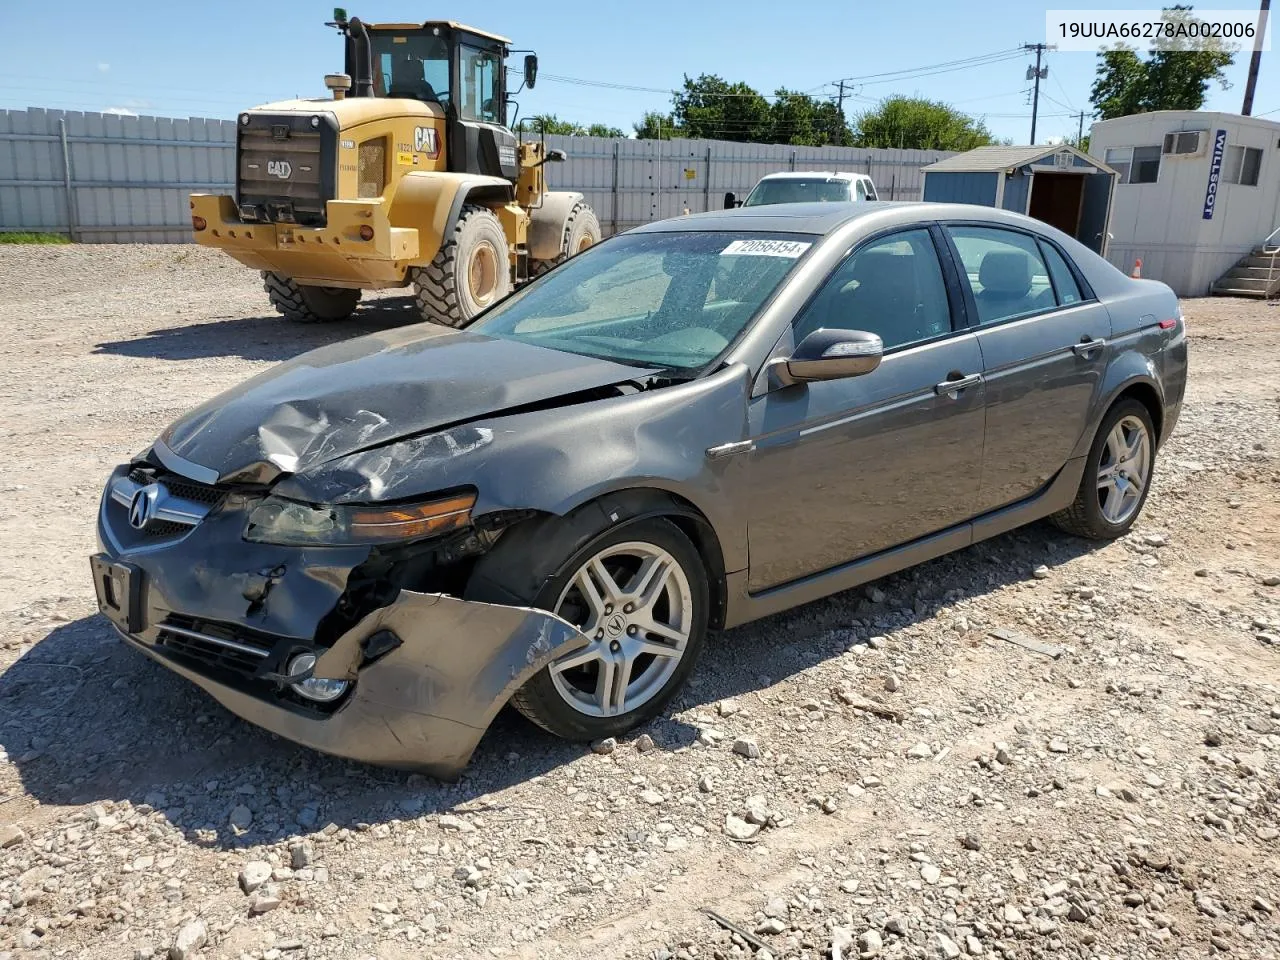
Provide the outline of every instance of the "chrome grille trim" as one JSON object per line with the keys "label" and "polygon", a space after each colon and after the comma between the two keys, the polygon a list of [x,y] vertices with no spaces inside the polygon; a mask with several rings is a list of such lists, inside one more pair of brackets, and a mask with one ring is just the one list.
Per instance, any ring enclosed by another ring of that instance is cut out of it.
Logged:
{"label": "chrome grille trim", "polygon": [[[155,482],[165,490],[165,496],[158,500],[152,520],[174,523],[190,527],[197,526],[210,511],[214,504],[195,501],[175,496],[170,493],[163,479],[159,479]],[[120,476],[111,484],[111,498],[127,510],[130,506],[134,497],[145,485],[139,484],[127,476]]]}
{"label": "chrome grille trim", "polygon": [[186,628],[163,623],[159,628],[160,634],[169,633],[203,642],[244,654],[264,658],[268,656],[270,652],[237,642]]}
{"label": "chrome grille trim", "polygon": [[175,453],[161,440],[157,440],[151,450],[165,467],[175,473],[208,486],[216,485],[219,478],[217,471],[186,459]]}

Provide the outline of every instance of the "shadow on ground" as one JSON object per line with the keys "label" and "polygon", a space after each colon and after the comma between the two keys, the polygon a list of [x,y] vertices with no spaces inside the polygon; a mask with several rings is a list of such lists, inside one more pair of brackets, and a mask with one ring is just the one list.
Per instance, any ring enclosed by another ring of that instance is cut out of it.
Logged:
{"label": "shadow on ground", "polygon": [[353,317],[343,321],[313,324],[291,322],[276,314],[257,317],[229,317],[153,330],[143,336],[127,340],[102,342],[95,346],[93,353],[140,358],[183,360],[238,356],[248,360],[277,361],[289,359],[303,352],[343,340],[422,321],[412,297],[382,297],[362,304]]}
{"label": "shadow on ground", "polygon": [[[555,739],[508,710],[491,727],[461,781],[452,784],[323,756],[270,735],[236,718],[209,697],[120,642],[102,617],[94,616],[57,627],[0,676],[0,739],[29,793],[43,804],[74,805],[124,800],[157,808],[193,842],[226,848],[276,841],[332,823],[350,827],[462,808],[501,812],[506,806],[502,790],[581,759],[588,748]],[[1061,564],[1096,547],[1041,523],[854,590],[712,637],[691,682],[664,717],[645,728],[663,750],[688,747],[699,735],[695,725],[670,717],[785,680],[879,634],[891,635],[910,624],[931,618],[941,607],[1029,578],[1036,564]],[[253,823],[242,835],[229,828],[230,811],[242,803],[253,812]]]}

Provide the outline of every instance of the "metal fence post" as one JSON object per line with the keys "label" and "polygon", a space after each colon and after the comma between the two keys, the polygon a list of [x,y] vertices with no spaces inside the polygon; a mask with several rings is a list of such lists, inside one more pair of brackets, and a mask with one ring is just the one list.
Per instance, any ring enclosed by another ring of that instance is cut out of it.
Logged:
{"label": "metal fence post", "polygon": [[796,170],[797,154],[796,150],[792,149],[790,153],[789,169],[793,172]]}
{"label": "metal fence post", "polygon": [[69,147],[67,138],[65,118],[59,118],[59,136],[62,150],[63,162],[64,188],[67,214],[68,236],[74,243],[76,240],[76,228]]}
{"label": "metal fence post", "polygon": [[710,185],[712,169],[712,147],[708,144],[706,156],[706,179],[704,185],[704,212],[710,212]]}
{"label": "metal fence post", "polygon": [[611,235],[618,233],[619,173],[619,143],[616,139],[613,145],[612,168],[611,203]]}

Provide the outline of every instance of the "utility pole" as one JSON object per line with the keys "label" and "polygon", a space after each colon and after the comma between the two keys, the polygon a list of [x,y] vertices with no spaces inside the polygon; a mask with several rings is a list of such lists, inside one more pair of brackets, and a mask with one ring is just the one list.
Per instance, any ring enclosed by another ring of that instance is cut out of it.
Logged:
{"label": "utility pole", "polygon": [[835,145],[843,145],[844,141],[843,132],[845,125],[845,116],[843,112],[843,103],[845,96],[845,81],[842,79],[838,81],[839,94],[837,102],[838,112],[837,121],[840,127],[833,134]]}
{"label": "utility pole", "polygon": [[1078,118],[1078,125],[1077,148],[1079,149],[1083,141],[1083,122],[1085,114],[1084,111],[1080,111]]}
{"label": "utility pole", "polygon": [[1034,68],[1028,67],[1026,79],[1030,80],[1034,79],[1034,88],[1032,110],[1030,143],[1035,146],[1037,121],[1040,80],[1047,78],[1048,74],[1047,66],[1042,69],[1042,56],[1047,51],[1056,49],[1056,46],[1042,43],[1035,44],[1023,44],[1023,50],[1034,51],[1036,55],[1036,63]]}
{"label": "utility pole", "polygon": [[1254,44],[1246,84],[1242,109],[1242,114],[1247,116],[1251,114],[1258,75],[1260,66],[1263,44],[1267,26],[1270,4],[1270,0],[1260,0],[1260,7]]}

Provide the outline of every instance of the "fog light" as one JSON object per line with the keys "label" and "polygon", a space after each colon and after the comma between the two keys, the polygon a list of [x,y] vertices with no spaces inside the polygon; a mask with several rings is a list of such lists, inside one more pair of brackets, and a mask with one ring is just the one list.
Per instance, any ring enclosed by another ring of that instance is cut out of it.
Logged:
{"label": "fog light", "polygon": [[[324,703],[331,702],[342,696],[350,685],[346,680],[323,679],[313,677],[302,681],[291,684],[291,688],[301,696],[314,701]],[[303,653],[294,657],[289,663],[287,672],[288,676],[301,675],[314,668],[317,658],[311,653]]]}
{"label": "fog light", "polygon": [[204,231],[207,227],[207,222],[205,218],[197,215],[192,215],[192,224],[195,231]]}
{"label": "fog light", "polygon": [[375,233],[374,228],[367,224],[360,226],[359,231],[360,238],[365,241],[370,241],[374,239]]}

